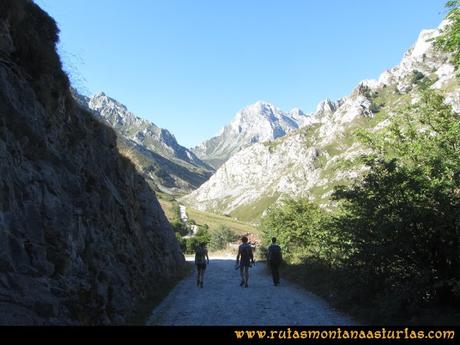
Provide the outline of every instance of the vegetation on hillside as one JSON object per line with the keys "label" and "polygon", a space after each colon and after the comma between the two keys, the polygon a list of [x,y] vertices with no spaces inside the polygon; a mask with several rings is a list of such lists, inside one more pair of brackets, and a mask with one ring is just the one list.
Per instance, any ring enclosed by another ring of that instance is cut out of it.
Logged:
{"label": "vegetation on hillside", "polygon": [[[458,308],[460,303],[460,119],[445,102],[443,96],[430,88],[430,81],[419,73],[414,73],[413,82],[421,97],[415,105],[401,109],[390,120],[390,125],[378,132],[358,130],[357,135],[371,153],[362,158],[368,170],[364,177],[347,186],[336,187],[333,196],[338,206],[333,212],[324,211],[306,200],[289,200],[280,207],[271,210],[263,223],[265,242],[274,234],[285,249],[287,260],[293,264],[287,271],[299,276],[303,283],[347,307],[357,306],[358,314],[369,322],[379,321],[446,322],[459,319]],[[438,48],[450,53],[457,70],[460,63],[460,26],[459,1],[450,1],[449,24],[435,43]],[[373,301],[371,309],[368,301]]]}
{"label": "vegetation on hillside", "polygon": [[[217,251],[226,249],[228,243],[235,242],[240,235],[250,233],[257,233],[257,229],[251,225],[234,219],[233,218],[205,212],[198,211],[187,207],[188,223],[187,225],[180,219],[179,210],[179,202],[172,196],[159,192],[157,193],[162,208],[176,234],[176,237],[184,253],[188,254],[192,254],[200,243],[206,243],[210,251]],[[198,232],[193,236],[185,238],[183,237],[190,234],[190,225],[198,225]]]}
{"label": "vegetation on hillside", "polygon": [[243,221],[237,220],[234,218],[227,216],[220,215],[202,211],[199,211],[192,208],[187,208],[188,216],[195,221],[197,225],[208,225],[210,232],[217,231],[222,225],[227,227],[233,231],[238,234],[251,233],[257,233],[257,230],[254,226]]}
{"label": "vegetation on hillside", "polygon": [[421,98],[418,103],[391,119],[391,125],[381,132],[375,133],[361,131],[359,135],[363,143],[372,149],[372,153],[362,158],[369,169],[364,178],[349,186],[337,187],[333,196],[339,206],[333,213],[324,211],[305,200],[288,200],[282,207],[271,210],[263,225],[266,242],[273,235],[278,237],[281,245],[285,248],[287,260],[295,264],[303,262],[302,269],[321,268],[342,277],[333,283],[337,297],[343,303],[365,306],[372,300],[374,309],[379,310],[379,321],[391,321],[398,317],[406,318],[415,316],[426,308],[460,306],[460,119],[445,102],[442,96],[431,90],[421,90]]}
{"label": "vegetation on hillside", "polygon": [[452,63],[456,66],[457,70],[460,65],[460,0],[451,0],[446,3],[446,7],[450,10],[447,16],[450,22],[444,30],[442,35],[437,39],[435,43],[438,48],[445,52],[452,54]]}
{"label": "vegetation on hillside", "polygon": [[322,245],[327,235],[323,228],[325,221],[325,213],[315,204],[306,199],[285,199],[280,207],[271,209],[263,220],[261,225],[263,236],[267,245],[272,237],[276,237],[278,242],[283,248],[284,255],[291,262],[297,263],[308,257],[322,257],[326,248]]}
{"label": "vegetation on hillside", "polygon": [[[401,322],[424,323],[459,321],[458,311],[460,300],[460,120],[439,92],[430,89],[434,79],[415,70],[411,78],[412,88],[405,95],[392,88],[385,88],[371,95],[373,117],[350,128],[368,153],[359,160],[365,168],[361,178],[341,186],[335,185],[332,197],[336,207],[330,211],[325,209],[308,199],[286,199],[277,206],[271,208],[262,220],[261,230],[266,245],[274,235],[283,248],[285,260],[290,264],[285,271],[300,282],[354,312],[366,322]],[[246,224],[223,217],[190,210],[191,218],[203,227],[198,236],[185,245],[185,251],[191,251],[196,241],[206,241],[213,250],[222,248],[244,229],[251,231]],[[460,1],[448,1],[450,23],[434,44],[437,48],[451,54],[451,60],[457,69],[460,64]],[[318,159],[326,177],[347,162],[338,160],[332,165]],[[239,209],[241,218],[247,219],[260,212],[261,207]],[[337,146],[323,149],[322,155],[337,154]],[[385,118],[390,123],[378,131],[372,129]],[[318,194],[325,194],[324,187],[319,186]],[[417,103],[409,105],[416,94]]]}

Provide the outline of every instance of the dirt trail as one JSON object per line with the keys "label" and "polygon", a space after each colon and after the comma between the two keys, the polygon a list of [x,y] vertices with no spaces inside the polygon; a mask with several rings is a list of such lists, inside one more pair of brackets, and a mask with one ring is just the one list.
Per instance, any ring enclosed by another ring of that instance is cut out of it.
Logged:
{"label": "dirt trail", "polygon": [[234,258],[222,258],[212,258],[207,268],[204,281],[204,288],[197,288],[196,283],[196,273],[194,272],[178,284],[170,294],[152,313],[147,322],[150,325],[350,325],[355,324],[350,318],[335,311],[324,301],[316,296],[282,279],[281,271],[281,285],[274,287],[270,277],[266,272],[265,263],[259,263],[250,269],[249,288],[243,288],[239,286],[240,281],[239,270],[234,270]]}

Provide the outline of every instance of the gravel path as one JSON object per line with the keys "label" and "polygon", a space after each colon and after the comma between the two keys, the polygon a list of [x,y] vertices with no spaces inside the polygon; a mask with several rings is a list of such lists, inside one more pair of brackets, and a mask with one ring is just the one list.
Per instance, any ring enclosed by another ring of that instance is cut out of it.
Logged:
{"label": "gravel path", "polygon": [[153,311],[147,322],[148,325],[350,325],[355,324],[350,318],[339,313],[331,308],[326,302],[314,295],[288,282],[284,281],[281,273],[281,285],[274,287],[270,276],[266,272],[265,263],[259,263],[254,267],[250,269],[249,288],[243,288],[239,286],[240,281],[239,270],[234,270],[234,258],[211,258],[206,271],[204,281],[204,288],[197,288],[196,283],[196,271],[181,281],[162,303]]}

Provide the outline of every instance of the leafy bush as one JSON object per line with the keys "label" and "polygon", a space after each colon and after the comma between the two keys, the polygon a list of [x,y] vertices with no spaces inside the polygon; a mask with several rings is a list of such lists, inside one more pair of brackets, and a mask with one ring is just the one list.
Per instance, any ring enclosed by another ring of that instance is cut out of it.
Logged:
{"label": "leafy bush", "polygon": [[439,49],[445,52],[452,54],[452,62],[457,70],[460,65],[460,0],[451,0],[446,3],[446,7],[450,9],[449,13],[447,17],[450,21],[449,25],[445,28],[443,30],[442,34],[437,38],[435,42],[435,46]]}
{"label": "leafy bush", "polygon": [[369,108],[370,111],[374,114],[378,113],[381,109],[382,106],[378,104],[377,105],[374,101],[372,102],[371,103],[371,104]]}
{"label": "leafy bush", "polygon": [[425,75],[421,72],[417,70],[412,72],[414,73],[413,74],[411,80],[411,84],[416,84],[418,83],[425,78]]}
{"label": "leafy bush", "polygon": [[[459,304],[460,298],[455,288],[460,278],[460,248],[459,244],[460,204],[460,154],[460,120],[444,102],[444,98],[432,91],[423,91],[421,102],[409,111],[392,119],[392,124],[381,134],[361,133],[361,139],[373,149],[374,154],[366,157],[366,163],[370,170],[364,180],[350,187],[338,188],[334,197],[342,202],[344,213],[338,220],[338,227],[342,229],[341,242],[347,245],[341,249],[347,253],[345,263],[366,295],[388,307],[387,313],[410,313],[421,306],[431,303]],[[389,300],[393,301],[391,307],[387,304]]]}
{"label": "leafy bush", "polygon": [[175,220],[171,222],[171,226],[175,232],[183,236],[189,235],[189,230],[187,226],[182,222],[178,220]]}
{"label": "leafy bush", "polygon": [[[326,213],[307,200],[288,200],[268,213],[262,224],[265,244],[273,236],[277,237],[289,261],[294,264],[287,269],[305,285],[329,292],[343,305],[358,306],[363,310],[378,310],[380,321],[407,320],[426,310],[435,309],[431,321],[445,308],[453,308],[452,317],[457,318],[460,305],[460,117],[446,104],[443,97],[428,87],[430,82],[421,72],[415,72],[413,78],[421,97],[418,103],[392,117],[389,126],[379,132],[358,131],[358,138],[373,151],[362,159],[368,168],[366,175],[352,185],[336,188],[334,195],[337,205],[336,214]],[[460,64],[460,0],[448,1],[450,23],[436,42],[436,47],[452,54],[452,59],[457,68]],[[364,86],[360,92],[372,96]]]}
{"label": "leafy bush", "polygon": [[224,249],[227,245],[227,244],[232,242],[236,240],[239,236],[228,227],[224,225],[221,225],[217,230],[211,233],[209,246],[211,250],[220,250]]}
{"label": "leafy bush", "polygon": [[298,262],[301,258],[309,256],[321,256],[326,252],[328,235],[324,230],[323,225],[326,217],[324,212],[316,205],[306,199],[285,199],[280,207],[270,209],[265,217],[262,221],[262,226],[263,241],[267,246],[271,241],[271,237],[276,237],[278,244],[282,247],[285,258],[293,262]]}
{"label": "leafy bush", "polygon": [[203,228],[204,227],[199,227],[199,229],[197,232],[195,236],[185,239],[184,238],[185,243],[186,253],[191,254],[193,254],[201,242],[202,243],[209,244],[211,236],[210,235],[207,229]]}
{"label": "leafy bush", "polygon": [[200,241],[206,243],[207,245],[210,241],[211,237],[207,228],[203,226],[199,226],[197,233],[195,234],[195,238],[199,239]]}
{"label": "leafy bush", "polygon": [[[369,169],[365,176],[350,186],[337,188],[333,196],[338,204],[335,213],[327,213],[306,199],[287,200],[278,207],[270,210],[262,222],[265,245],[269,243],[271,236],[276,236],[288,260],[296,268],[295,272],[306,270],[319,277],[322,270],[325,277],[338,276],[340,280],[331,282],[329,288],[342,303],[368,308],[367,303],[373,300],[373,307],[379,311],[380,322],[415,315],[425,308],[435,306],[460,306],[460,119],[444,101],[443,97],[429,89],[423,91],[419,103],[391,119],[391,124],[379,133],[359,131],[358,136],[365,145],[372,149],[372,153],[362,159]],[[321,280],[320,285],[328,282]]]}
{"label": "leafy bush", "polygon": [[190,238],[185,239],[185,244],[186,252],[187,254],[191,254],[195,253],[196,249],[197,249],[201,242],[200,238],[192,237]]}
{"label": "leafy bush", "polygon": [[177,232],[176,231],[175,235],[178,242],[180,246],[181,250],[183,253],[186,252],[187,248],[187,244],[186,239],[182,238],[182,236]]}

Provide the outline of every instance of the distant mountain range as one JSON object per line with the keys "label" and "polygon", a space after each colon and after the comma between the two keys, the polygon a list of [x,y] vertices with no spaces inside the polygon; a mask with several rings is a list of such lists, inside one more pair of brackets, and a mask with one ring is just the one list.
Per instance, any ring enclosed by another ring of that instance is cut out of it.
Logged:
{"label": "distant mountain range", "polygon": [[329,197],[337,184],[348,183],[363,173],[363,166],[349,163],[351,159],[364,153],[364,149],[354,138],[353,133],[356,128],[375,130],[385,127],[391,115],[419,99],[417,84],[421,79],[434,80],[432,87],[443,91],[447,101],[452,104],[456,111],[460,111],[460,86],[454,70],[446,55],[434,50],[431,40],[439,34],[439,29],[422,31],[415,45],[406,53],[398,66],[384,72],[378,80],[367,80],[362,82],[347,96],[336,101],[326,100],[320,102],[313,113],[305,113],[297,108],[286,112],[265,101],[259,101],[240,110],[229,124],[223,128],[220,134],[189,150],[179,145],[171,133],[129,112],[126,107],[103,93],[99,93],[91,98],[76,96],[80,103],[84,104],[99,118],[110,125],[119,135],[119,150],[131,159],[146,178],[162,191],[173,194],[190,193],[181,200],[197,209],[227,214],[246,220],[257,220],[267,208],[286,196],[305,196],[325,206],[330,204]]}
{"label": "distant mountain range", "polygon": [[215,172],[213,168],[198,158],[193,152],[178,144],[177,140],[168,130],[160,128],[154,124],[133,114],[122,104],[102,92],[98,93],[91,98],[80,95],[74,91],[74,96],[78,102],[86,107],[98,118],[112,127],[118,135],[119,152],[131,159],[148,180],[159,190],[171,194],[181,194],[194,190],[207,180]]}
{"label": "distant mountain range", "polygon": [[219,135],[204,142],[192,150],[199,158],[216,168],[220,167],[224,163],[233,155],[243,149],[253,144],[276,139],[283,136],[292,131],[309,124],[311,119],[307,116],[299,109],[294,109],[288,113],[284,112],[268,102],[260,101],[239,111],[231,123],[224,127]]}
{"label": "distant mountain range", "polygon": [[460,112],[460,83],[453,66],[446,55],[433,48],[433,40],[440,32],[440,28],[422,31],[415,45],[406,53],[398,66],[384,72],[378,80],[369,80],[361,82],[350,95],[335,102],[328,100],[321,102],[313,114],[305,115],[301,112],[284,113],[268,103],[260,102],[239,112],[233,122],[224,129],[222,134],[204,143],[193,150],[201,158],[219,168],[207,182],[182,200],[197,209],[226,214],[249,221],[257,219],[271,206],[286,196],[306,196],[327,208],[330,203],[329,197],[337,184],[347,184],[362,174],[363,166],[351,160],[365,152],[361,144],[355,140],[353,133],[358,127],[376,131],[386,126],[391,116],[419,99],[418,82],[429,79],[434,82],[432,88],[440,90],[456,112]]}

